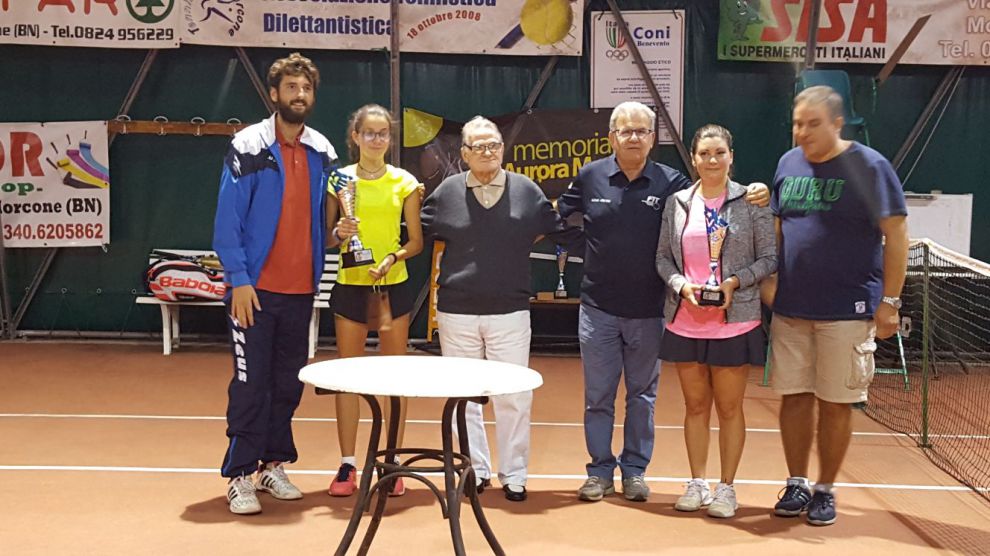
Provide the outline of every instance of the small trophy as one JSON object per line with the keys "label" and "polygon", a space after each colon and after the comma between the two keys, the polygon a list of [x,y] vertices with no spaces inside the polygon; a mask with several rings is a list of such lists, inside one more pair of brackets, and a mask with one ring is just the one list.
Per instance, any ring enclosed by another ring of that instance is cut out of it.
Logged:
{"label": "small trophy", "polygon": [[725,303],[724,293],[718,289],[719,285],[717,274],[722,248],[728,228],[728,224],[718,213],[717,209],[712,209],[705,207],[705,215],[710,259],[709,264],[711,273],[704,286],[700,291],[700,297],[698,304],[702,306],[712,306],[719,307]]}
{"label": "small trophy", "polygon": [[[336,195],[341,211],[346,218],[357,221],[355,216],[356,198],[356,178],[335,168],[329,179],[329,183]],[[348,268],[363,266],[373,264],[374,260],[371,250],[364,247],[356,233],[350,237],[341,254],[342,266]]]}
{"label": "small trophy", "polygon": [[556,247],[556,256],[559,278],[557,287],[554,293],[554,298],[559,299],[563,299],[567,298],[568,294],[564,281],[564,273],[568,257],[568,252],[562,246],[558,245]]}

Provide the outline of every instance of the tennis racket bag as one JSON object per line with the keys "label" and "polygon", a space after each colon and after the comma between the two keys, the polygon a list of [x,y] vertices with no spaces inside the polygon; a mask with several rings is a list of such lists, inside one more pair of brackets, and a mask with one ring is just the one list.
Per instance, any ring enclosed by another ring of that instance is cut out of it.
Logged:
{"label": "tennis racket bag", "polygon": [[223,271],[216,256],[188,256],[156,250],[152,253],[160,258],[147,268],[145,276],[148,291],[157,298],[167,301],[211,301],[222,300],[226,292]]}

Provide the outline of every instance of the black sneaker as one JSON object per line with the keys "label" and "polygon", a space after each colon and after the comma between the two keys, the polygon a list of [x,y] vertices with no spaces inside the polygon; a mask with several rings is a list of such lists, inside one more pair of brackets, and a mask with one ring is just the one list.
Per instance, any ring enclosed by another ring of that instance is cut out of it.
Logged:
{"label": "black sneaker", "polygon": [[812,498],[812,492],[806,487],[799,484],[788,484],[779,496],[779,501],[775,504],[774,511],[774,515],[785,517],[795,517],[807,509],[809,502]]}
{"label": "black sneaker", "polygon": [[817,526],[824,526],[833,524],[836,520],[835,497],[831,492],[816,491],[808,505],[808,511],[807,520],[809,524]]}
{"label": "black sneaker", "polygon": [[486,488],[490,488],[492,485],[491,478],[483,478],[476,486],[476,492],[479,494],[483,493]]}

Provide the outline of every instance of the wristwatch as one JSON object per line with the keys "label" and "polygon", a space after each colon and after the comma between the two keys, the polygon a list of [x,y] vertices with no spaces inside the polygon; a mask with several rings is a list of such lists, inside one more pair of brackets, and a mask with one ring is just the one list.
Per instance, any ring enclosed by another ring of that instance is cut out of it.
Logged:
{"label": "wristwatch", "polygon": [[884,296],[880,299],[882,303],[885,303],[890,305],[897,310],[900,310],[902,306],[902,302],[901,298],[897,297]]}

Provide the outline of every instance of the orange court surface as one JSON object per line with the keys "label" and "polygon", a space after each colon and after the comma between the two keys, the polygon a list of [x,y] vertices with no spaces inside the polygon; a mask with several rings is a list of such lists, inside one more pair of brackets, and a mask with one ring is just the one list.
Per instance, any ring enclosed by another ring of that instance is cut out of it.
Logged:
{"label": "orange court surface", "polygon": [[[226,347],[190,345],[166,358],[157,343],[61,343],[33,341],[0,343],[0,499],[5,507],[0,525],[0,555],[169,555],[332,554],[345,528],[356,498],[331,498],[325,491],[339,462],[332,397],[316,395],[308,385],[293,424],[300,460],[286,468],[305,498],[285,503],[259,493],[264,512],[254,516],[235,516],[227,510],[225,481],[217,471],[227,445],[224,415],[232,360]],[[759,384],[761,368],[752,371],[745,402],[748,436],[736,483],[740,506],[735,518],[723,520],[672,509],[689,475],[682,428],[684,405],[673,367],[662,370],[655,419],[657,444],[646,477],[653,492],[646,503],[625,502],[620,493],[596,504],[577,501],[576,491],[585,477],[581,360],[577,357],[532,357],[531,366],[543,375],[545,384],[535,392],[528,502],[507,502],[497,485],[480,495],[488,518],[507,555],[776,554],[847,556],[861,554],[990,554],[990,503],[936,468],[910,439],[887,430],[857,411],[854,417],[854,437],[837,488],[838,522],[830,527],[812,527],[802,518],[775,518],[770,511],[787,476],[778,428],[779,397]],[[448,527],[432,494],[424,485],[408,480],[406,497],[391,498],[370,554],[425,555],[452,554]],[[442,400],[415,399],[410,401],[405,446],[438,447]],[[468,554],[491,554],[467,506],[460,512]],[[717,434],[712,435],[708,477],[718,479]],[[363,463],[369,425],[362,421],[358,460]],[[613,446],[621,446],[622,407],[618,408]],[[365,517],[349,553],[355,553],[369,519]],[[321,351],[316,360],[335,358],[334,352]]]}

